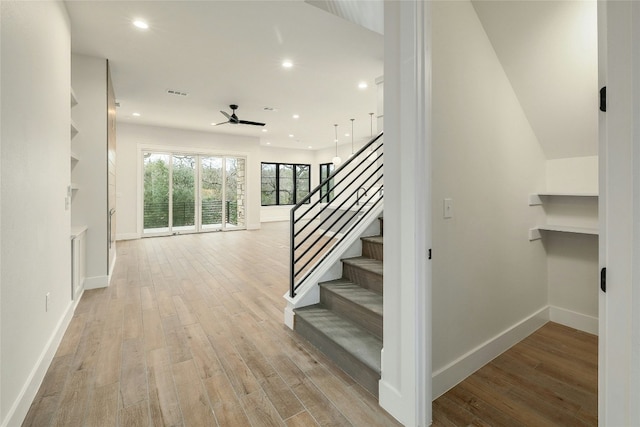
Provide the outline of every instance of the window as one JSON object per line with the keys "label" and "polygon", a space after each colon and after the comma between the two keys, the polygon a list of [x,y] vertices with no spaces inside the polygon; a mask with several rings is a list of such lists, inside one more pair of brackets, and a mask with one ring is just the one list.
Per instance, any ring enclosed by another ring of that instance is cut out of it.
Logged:
{"label": "window", "polygon": [[310,193],[310,165],[298,164],[262,163],[261,180],[261,202],[262,206],[278,205],[295,205]]}
{"label": "window", "polygon": [[[333,179],[326,184],[321,187],[320,192],[320,199],[322,203],[328,203],[332,201],[334,197],[333,185],[334,185]],[[320,164],[320,184],[334,171],[334,167],[333,163],[326,163],[324,164]]]}

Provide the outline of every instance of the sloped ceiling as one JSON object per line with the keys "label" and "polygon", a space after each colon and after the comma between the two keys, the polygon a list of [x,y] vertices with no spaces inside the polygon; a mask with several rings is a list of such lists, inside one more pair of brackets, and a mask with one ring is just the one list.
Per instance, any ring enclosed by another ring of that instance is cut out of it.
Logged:
{"label": "sloped ceiling", "polygon": [[597,14],[595,1],[491,1],[473,0],[472,3],[535,133],[548,159],[597,155],[598,140],[597,123],[598,105],[597,68]]}
{"label": "sloped ceiling", "polygon": [[384,5],[383,0],[305,0],[305,2],[370,30],[382,35],[384,32]]}

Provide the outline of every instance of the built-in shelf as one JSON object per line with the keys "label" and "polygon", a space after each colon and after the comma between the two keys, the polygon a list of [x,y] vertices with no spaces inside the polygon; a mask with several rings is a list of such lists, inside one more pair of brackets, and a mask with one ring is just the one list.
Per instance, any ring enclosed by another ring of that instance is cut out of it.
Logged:
{"label": "built-in shelf", "polygon": [[70,90],[70,103],[71,107],[73,107],[78,104],[77,97],[76,99],[75,93],[72,87]]}
{"label": "built-in shelf", "polygon": [[72,139],[77,135],[79,131],[76,124],[74,122],[72,118],[70,121],[71,139]]}
{"label": "built-in shelf", "polygon": [[556,232],[569,233],[589,235],[599,235],[598,229],[594,228],[583,227],[579,227],[560,225],[541,225],[536,227],[529,230],[529,240],[531,241],[541,239],[542,235],[541,235],[540,231],[549,232]]}
{"label": "built-in shelf", "polygon": [[529,205],[532,206],[542,205],[543,203],[541,197],[586,197],[597,198],[599,193],[575,192],[572,193],[568,192],[540,192],[540,193],[529,194]]}

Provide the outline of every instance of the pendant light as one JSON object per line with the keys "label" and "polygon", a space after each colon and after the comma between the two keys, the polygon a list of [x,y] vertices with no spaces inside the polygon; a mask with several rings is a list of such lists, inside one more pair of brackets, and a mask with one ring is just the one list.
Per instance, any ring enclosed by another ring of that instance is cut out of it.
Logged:
{"label": "pendant light", "polygon": [[[374,113],[372,111],[370,114],[369,112],[370,118],[370,140],[373,139],[373,117]],[[375,160],[375,156],[372,155],[374,152],[373,146],[371,146],[367,155],[367,159],[372,162]]]}
{"label": "pendant light", "polygon": [[348,157],[351,158],[354,154],[354,134],[353,136],[354,130],[354,120],[356,120],[352,118],[351,121],[351,135],[352,151],[350,156]]}
{"label": "pendant light", "polygon": [[338,141],[337,130],[338,124],[334,124],[335,130],[335,151],[336,155],[335,156],[332,160],[333,165],[337,167],[341,162],[341,158],[338,155]]}
{"label": "pendant light", "polygon": [[374,113],[369,113],[370,117],[370,137],[372,140],[373,134],[373,124],[372,126],[373,121],[373,117]]}

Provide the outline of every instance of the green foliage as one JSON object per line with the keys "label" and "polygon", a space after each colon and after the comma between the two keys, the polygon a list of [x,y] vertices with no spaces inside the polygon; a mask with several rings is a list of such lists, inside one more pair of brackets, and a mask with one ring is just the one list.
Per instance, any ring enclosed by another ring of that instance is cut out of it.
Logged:
{"label": "green foliage", "polygon": [[[169,154],[144,153],[144,228],[167,228],[169,224]],[[173,227],[193,226],[195,222],[196,190],[196,157],[185,155],[173,155],[172,183]],[[222,203],[223,189],[222,158],[200,157],[203,164],[201,175],[202,219],[202,224],[222,224]],[[243,159],[227,159],[226,218],[228,223],[237,224],[237,210],[238,188],[237,163]]]}

